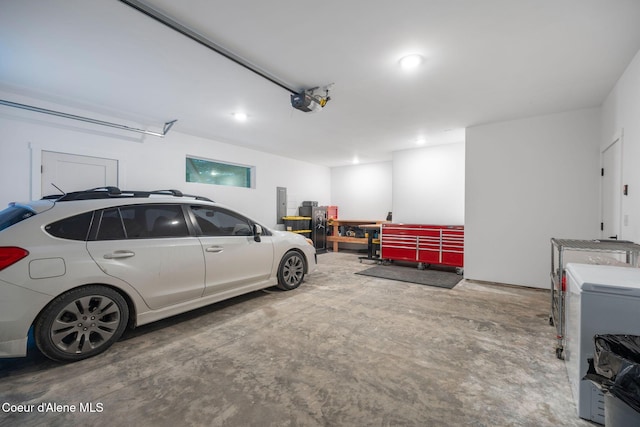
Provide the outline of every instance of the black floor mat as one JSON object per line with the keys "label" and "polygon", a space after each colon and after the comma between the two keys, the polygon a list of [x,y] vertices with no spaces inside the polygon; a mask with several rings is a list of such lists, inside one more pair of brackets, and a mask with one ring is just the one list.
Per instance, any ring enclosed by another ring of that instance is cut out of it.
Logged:
{"label": "black floor mat", "polygon": [[462,276],[454,272],[437,270],[430,269],[420,270],[415,266],[389,265],[378,265],[356,273],[356,274],[380,278],[407,282],[424,285],[433,286],[451,289],[462,280]]}

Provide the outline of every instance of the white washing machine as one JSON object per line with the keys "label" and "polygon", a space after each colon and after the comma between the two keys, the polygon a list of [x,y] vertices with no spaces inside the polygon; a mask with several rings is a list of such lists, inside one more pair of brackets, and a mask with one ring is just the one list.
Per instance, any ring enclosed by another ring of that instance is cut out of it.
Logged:
{"label": "white washing machine", "polygon": [[576,405],[579,417],[604,424],[604,398],[601,392],[589,381],[582,380],[588,369],[587,358],[593,358],[595,353],[594,334],[617,334],[640,335],[640,268],[611,266],[605,265],[567,264],[567,287],[565,297],[565,312],[566,320],[564,357],[571,388]]}

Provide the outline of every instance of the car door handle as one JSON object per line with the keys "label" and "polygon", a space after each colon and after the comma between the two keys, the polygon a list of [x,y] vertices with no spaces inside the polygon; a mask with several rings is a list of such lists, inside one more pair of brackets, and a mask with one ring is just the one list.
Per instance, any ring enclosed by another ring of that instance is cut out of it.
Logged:
{"label": "car door handle", "polygon": [[106,259],[118,259],[131,257],[135,256],[135,253],[131,251],[122,250],[120,251],[115,251],[109,254],[105,254],[104,257]]}
{"label": "car door handle", "polygon": [[219,253],[223,251],[224,249],[224,248],[217,246],[214,246],[206,248],[206,252],[215,253]]}

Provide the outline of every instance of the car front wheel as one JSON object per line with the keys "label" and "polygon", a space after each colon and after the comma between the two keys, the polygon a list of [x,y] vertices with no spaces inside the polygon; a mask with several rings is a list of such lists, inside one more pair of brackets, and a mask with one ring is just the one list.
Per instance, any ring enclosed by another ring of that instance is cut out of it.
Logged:
{"label": "car front wheel", "polygon": [[291,290],[297,288],[303,281],[305,273],[305,261],[303,255],[294,251],[292,251],[285,254],[280,263],[278,271],[278,288],[285,290]]}
{"label": "car front wheel", "polygon": [[120,338],[128,322],[129,310],[126,302],[122,296],[114,290],[104,286],[92,285],[68,291],[54,299],[39,317],[34,326],[34,333],[36,344],[42,353],[53,360],[62,361],[76,361],[96,355],[104,351]]}

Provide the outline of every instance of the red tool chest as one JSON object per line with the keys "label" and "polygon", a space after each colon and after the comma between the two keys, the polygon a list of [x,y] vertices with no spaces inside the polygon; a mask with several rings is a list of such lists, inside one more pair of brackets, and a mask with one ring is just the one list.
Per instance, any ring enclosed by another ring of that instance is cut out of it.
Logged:
{"label": "red tool chest", "polygon": [[464,264],[464,226],[431,225],[415,224],[403,224],[383,223],[381,229],[381,258],[387,260],[397,260],[408,261],[426,264],[437,264],[456,267],[461,270]]}

